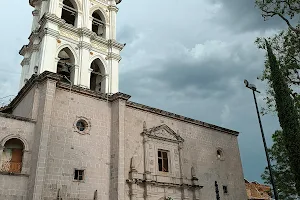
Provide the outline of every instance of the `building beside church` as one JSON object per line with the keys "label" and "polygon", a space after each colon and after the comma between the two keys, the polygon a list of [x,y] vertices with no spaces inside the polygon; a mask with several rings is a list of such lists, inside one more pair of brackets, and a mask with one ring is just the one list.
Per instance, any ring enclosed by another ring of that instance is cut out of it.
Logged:
{"label": "building beside church", "polygon": [[260,184],[257,182],[256,181],[250,182],[249,181],[245,179],[246,190],[248,198],[248,200],[269,200],[273,199],[271,197],[272,192],[271,191],[271,187],[267,185],[261,184]]}
{"label": "building beside church", "polygon": [[20,91],[10,104],[0,109],[0,199],[7,200],[161,200],[170,198],[174,200],[238,200],[247,199],[238,144],[238,132],[143,105],[130,101],[130,96],[119,92],[118,85],[118,66],[121,59],[120,52],[124,46],[116,41],[116,23],[117,5],[122,0],[29,0],[30,5],[34,7],[32,31],[28,44],[22,47],[20,53],[24,58],[22,62],[22,73],[20,83]]}

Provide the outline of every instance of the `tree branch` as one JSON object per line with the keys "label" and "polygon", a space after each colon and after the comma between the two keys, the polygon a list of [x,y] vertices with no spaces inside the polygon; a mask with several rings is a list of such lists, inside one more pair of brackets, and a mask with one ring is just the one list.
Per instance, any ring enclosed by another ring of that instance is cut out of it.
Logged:
{"label": "tree branch", "polygon": [[267,14],[263,14],[263,16],[267,16],[272,17],[276,15],[277,15],[282,19],[285,21],[289,28],[297,34],[297,35],[300,34],[300,29],[298,29],[292,26],[289,20],[280,13],[273,11],[261,10]]}

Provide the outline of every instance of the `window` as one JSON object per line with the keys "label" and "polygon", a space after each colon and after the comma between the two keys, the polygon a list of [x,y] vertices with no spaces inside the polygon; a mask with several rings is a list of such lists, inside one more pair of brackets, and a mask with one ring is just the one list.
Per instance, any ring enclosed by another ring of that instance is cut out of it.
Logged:
{"label": "window", "polygon": [[98,10],[96,11],[92,14],[93,19],[92,22],[92,31],[96,33],[97,35],[101,37],[105,37],[105,23],[103,19],[104,18],[101,12],[101,11]]}
{"label": "window", "polygon": [[84,179],[84,170],[81,170],[75,169],[74,176],[74,180],[77,181],[83,181]]}
{"label": "window", "polygon": [[66,47],[59,52],[58,57],[59,60],[57,64],[57,74],[59,74],[63,76],[64,78],[61,80],[64,82],[70,84],[70,80],[72,83],[74,80],[74,75],[75,71],[74,69],[75,63],[75,59],[73,54],[70,49]]}
{"label": "window", "polygon": [[74,131],[82,135],[85,135],[90,134],[91,124],[90,119],[87,118],[82,116],[77,116],[76,119],[73,124]]}
{"label": "window", "polygon": [[85,131],[88,125],[87,122],[81,119],[82,120],[78,120],[76,124],[77,129],[80,131]]}
{"label": "window", "polygon": [[22,141],[21,141],[18,139],[10,139],[5,143],[0,162],[0,171],[3,172],[17,173],[21,173],[22,165],[23,149],[24,147]]}
{"label": "window", "polygon": [[73,4],[70,0],[63,0],[63,5],[61,18],[65,20],[66,22],[67,23],[72,25],[75,26],[76,16],[77,18],[77,12]]}
{"label": "window", "polygon": [[105,82],[106,78],[104,65],[103,64],[101,60],[97,58],[91,63],[91,67],[90,67],[92,70],[90,78],[90,89],[97,92],[101,92],[104,93],[105,91]]}
{"label": "window", "polygon": [[220,149],[218,149],[216,153],[218,159],[220,160],[224,160],[224,158],[223,151]]}
{"label": "window", "polygon": [[169,172],[168,165],[168,151],[160,150],[158,150],[158,163],[159,171],[164,172]]}
{"label": "window", "polygon": [[223,190],[224,194],[228,194],[228,187],[227,186],[223,186]]}

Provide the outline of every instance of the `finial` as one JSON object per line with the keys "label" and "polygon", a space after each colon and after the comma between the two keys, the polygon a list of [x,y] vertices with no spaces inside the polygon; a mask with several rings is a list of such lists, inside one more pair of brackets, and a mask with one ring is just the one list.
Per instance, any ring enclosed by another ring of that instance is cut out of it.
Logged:
{"label": "finial", "polygon": [[131,158],[131,167],[130,165],[131,171],[136,170],[136,164],[134,156]]}
{"label": "finial", "polygon": [[191,175],[192,177],[196,177],[195,169],[192,165],[191,170]]}

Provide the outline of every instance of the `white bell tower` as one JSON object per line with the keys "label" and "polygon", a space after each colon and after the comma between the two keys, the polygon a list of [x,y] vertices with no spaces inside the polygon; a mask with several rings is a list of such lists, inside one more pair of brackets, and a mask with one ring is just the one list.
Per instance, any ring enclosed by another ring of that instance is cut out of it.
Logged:
{"label": "white bell tower", "polygon": [[116,5],[123,0],[30,0],[29,3],[34,8],[33,15],[32,32],[29,38],[29,44],[22,47],[20,53],[24,58],[21,63],[22,67],[22,73],[20,83],[20,88],[22,88],[28,79],[34,74],[39,74],[45,71],[49,71],[61,74],[65,77],[66,82],[72,82],[72,84],[91,89],[98,92],[107,93],[114,93],[118,92],[119,72],[119,61],[121,60],[120,53],[124,46],[116,41],[116,16],[118,9]]}

